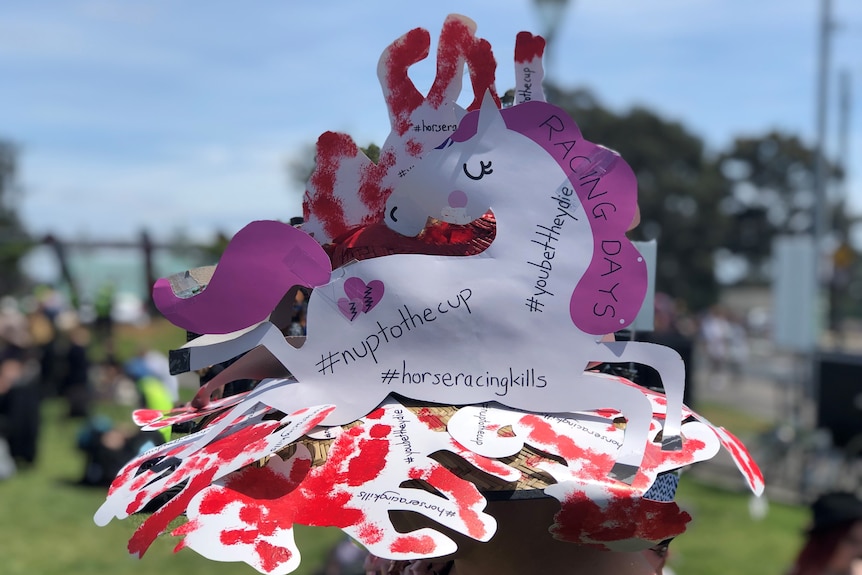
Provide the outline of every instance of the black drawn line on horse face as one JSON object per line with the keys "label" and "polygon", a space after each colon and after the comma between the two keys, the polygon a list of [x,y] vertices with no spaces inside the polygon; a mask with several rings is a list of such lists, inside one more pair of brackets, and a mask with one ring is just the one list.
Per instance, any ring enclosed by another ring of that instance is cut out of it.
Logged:
{"label": "black drawn line on horse face", "polygon": [[479,161],[480,167],[479,175],[474,176],[468,169],[467,162],[463,163],[463,170],[465,175],[472,180],[476,181],[481,180],[485,175],[493,174],[492,162],[490,159],[487,163],[481,160]]}

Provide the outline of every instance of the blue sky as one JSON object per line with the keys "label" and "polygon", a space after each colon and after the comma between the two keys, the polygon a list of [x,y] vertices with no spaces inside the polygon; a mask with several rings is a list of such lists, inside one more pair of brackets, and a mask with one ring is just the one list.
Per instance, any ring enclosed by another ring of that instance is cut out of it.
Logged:
{"label": "blue sky", "polygon": [[[285,164],[305,151],[326,129],[348,132],[362,145],[385,140],[389,126],[376,74],[377,59],[387,44],[413,27],[426,27],[435,40],[446,14],[459,11],[477,21],[478,35],[492,41],[498,61],[498,90],[512,85],[511,56],[517,31],[543,32],[540,20],[530,0],[391,1],[241,2],[223,0],[123,2],[110,0],[33,1],[0,3],[0,136],[20,145],[21,210],[26,225],[36,234],[52,231],[63,237],[118,238],[136,236],[143,227],[164,238],[182,229],[189,237],[206,238],[219,229],[231,234],[252,219],[285,219],[299,214],[302,188],[287,175]],[[572,0],[563,17],[547,74],[561,86],[591,88],[603,103],[619,111],[639,103],[687,126],[714,150],[727,145],[734,136],[760,134],[777,127],[814,141],[818,0]],[[833,15],[840,25],[833,36],[829,149],[836,149],[837,70],[850,71],[854,86],[849,143],[853,158],[849,191],[855,211],[862,211],[862,1],[833,0]],[[430,85],[434,56],[413,70],[412,77],[423,90]]]}

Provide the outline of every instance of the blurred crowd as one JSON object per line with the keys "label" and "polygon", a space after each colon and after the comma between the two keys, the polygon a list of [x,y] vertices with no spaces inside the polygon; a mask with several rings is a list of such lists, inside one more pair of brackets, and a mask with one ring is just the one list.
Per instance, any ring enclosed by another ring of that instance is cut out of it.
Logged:
{"label": "blurred crowd", "polygon": [[[89,457],[104,444],[128,446],[136,442],[144,444],[159,438],[148,438],[142,443],[136,432],[118,429],[124,426],[93,413],[94,402],[105,401],[121,405],[169,409],[179,401],[178,379],[169,373],[167,356],[160,351],[140,348],[133,358],[118,358],[115,349],[115,321],[111,313],[112,285],[100,289],[94,305],[95,314],[81,314],[52,286],[42,286],[23,298],[0,297],[0,479],[37,462],[41,402],[53,397],[61,402],[64,417],[81,419],[82,430],[78,445]],[[682,303],[660,293],[656,295],[654,330],[636,334],[636,338],[668,346],[678,351],[687,365],[686,403],[694,407],[693,362],[698,352],[707,363],[711,385],[722,386],[732,382],[747,359],[748,337],[745,325],[726,310],[717,306],[700,315],[690,313]],[[306,293],[299,292],[292,312],[289,335],[305,335]],[[643,365],[626,375],[648,387],[661,388],[658,374]],[[103,483],[110,470],[98,473],[90,463],[84,482]]]}
{"label": "blurred crowd", "polygon": [[[59,416],[79,422],[75,445],[82,458],[79,484],[106,487],[124,464],[139,453],[170,439],[171,429],[144,433],[127,422],[114,421],[93,408],[101,403],[168,411],[180,402],[178,379],[170,374],[168,359],[163,352],[141,347],[130,357],[118,358],[114,324],[108,302],[102,301],[94,318],[83,319],[53,287],[43,287],[24,298],[0,297],[0,481],[37,464],[42,406],[47,399],[59,403]],[[752,330],[740,316],[718,305],[699,314],[691,313],[684,304],[660,293],[655,298],[654,330],[631,336],[676,349],[687,365],[687,405],[695,406],[693,378],[695,370],[704,375],[703,385],[730,393],[737,389],[749,356]],[[828,494],[811,505],[812,525],[806,532],[792,575],[817,575],[825,572],[815,567],[828,564],[835,569],[829,573],[861,575],[862,505],[855,494]],[[364,573],[368,566],[366,554],[347,539],[333,549],[321,573],[328,575]],[[298,293],[292,313],[289,335],[305,335],[306,294]],[[642,365],[625,374],[646,387],[662,387],[657,373]],[[254,382],[234,381],[222,392],[226,395],[247,390]],[[217,374],[227,363],[199,372],[201,385]]]}
{"label": "blurred crowd", "polygon": [[166,440],[163,433],[141,433],[127,421],[117,422],[94,409],[100,402],[132,408],[141,407],[169,410],[179,401],[178,380],[169,371],[167,356],[158,351],[145,348],[136,349],[133,357],[120,359],[115,352],[115,327],[110,314],[110,301],[105,304],[93,320],[85,320],[65,299],[59,291],[50,286],[41,286],[25,297],[16,298],[8,295],[0,297],[0,480],[37,464],[43,402],[55,399],[61,406],[61,417],[79,422],[76,444],[84,459],[80,479],[83,484],[106,485],[122,465],[141,450]]}
{"label": "blurred crowd", "polygon": [[[108,421],[94,414],[93,406],[99,402],[135,407],[156,405],[169,408],[179,401],[178,379],[170,374],[165,352],[142,348],[130,359],[127,348],[119,358],[115,349],[117,328],[124,321],[115,314],[117,293],[111,283],[100,288],[87,310],[79,311],[55,288],[43,285],[24,297],[0,297],[0,478],[34,464],[37,459],[41,404],[48,398],[57,400],[65,417],[80,419],[83,427],[81,445],[92,445],[93,438],[102,437],[111,445],[120,443],[118,429],[123,428],[124,443],[136,432],[129,421]],[[683,302],[657,292],[654,302],[654,325],[652,330],[618,335],[661,344],[678,351],[686,365],[685,403],[696,410],[698,389],[731,396],[741,390],[751,363],[751,343],[763,340],[762,329],[728,307],[717,305],[698,313],[692,312]],[[614,366],[607,367],[647,387],[662,390],[659,374],[648,366]],[[288,336],[305,335],[306,292],[298,291],[294,307],[285,311],[290,314]],[[238,382],[228,385],[224,392],[230,394],[248,382]],[[87,481],[98,483],[104,481],[91,471]],[[215,365],[210,374],[198,373],[202,380],[213,375],[219,367]]]}

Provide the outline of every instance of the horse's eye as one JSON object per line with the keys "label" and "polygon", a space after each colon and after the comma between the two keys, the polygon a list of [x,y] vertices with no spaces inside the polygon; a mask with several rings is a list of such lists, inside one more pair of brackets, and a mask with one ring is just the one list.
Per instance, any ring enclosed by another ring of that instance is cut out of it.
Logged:
{"label": "horse's eye", "polygon": [[478,175],[473,175],[468,169],[467,163],[463,163],[463,171],[467,177],[473,180],[480,180],[486,175],[493,174],[492,161],[485,162],[480,160],[479,163],[480,168]]}

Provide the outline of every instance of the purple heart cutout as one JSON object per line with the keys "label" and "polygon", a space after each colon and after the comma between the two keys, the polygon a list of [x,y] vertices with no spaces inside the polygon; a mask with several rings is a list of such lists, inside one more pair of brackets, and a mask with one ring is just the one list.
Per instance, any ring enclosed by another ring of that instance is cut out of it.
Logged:
{"label": "purple heart cutout", "polygon": [[340,298],[337,303],[339,309],[344,316],[351,322],[363,312],[363,301],[359,298],[348,299],[346,298]]}
{"label": "purple heart cutout", "polygon": [[[357,300],[361,300],[361,311],[367,313],[377,305],[382,299],[384,292],[384,285],[382,281],[378,280],[372,280],[366,284],[361,278],[355,277],[350,277],[344,283],[344,287],[345,293],[350,301]],[[339,305],[342,300],[339,300]]]}

